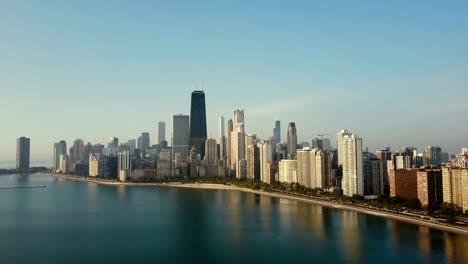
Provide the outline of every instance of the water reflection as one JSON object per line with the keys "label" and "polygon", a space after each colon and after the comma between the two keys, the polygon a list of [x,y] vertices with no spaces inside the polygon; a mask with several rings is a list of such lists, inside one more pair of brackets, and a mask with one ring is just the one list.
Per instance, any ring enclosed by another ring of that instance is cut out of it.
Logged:
{"label": "water reflection", "polygon": [[445,232],[443,237],[444,241],[445,249],[445,254],[447,263],[451,263],[463,261],[463,263],[468,263],[468,237],[464,236],[456,235]]}
{"label": "water reflection", "polygon": [[88,203],[89,208],[92,212],[96,212],[97,210],[98,201],[97,200],[97,196],[98,184],[96,183],[91,182],[87,182]]}
{"label": "water reflection", "polygon": [[117,188],[117,193],[120,204],[125,204],[127,200],[127,186],[123,185],[119,185],[115,188]]}
{"label": "water reflection", "polygon": [[418,242],[419,250],[424,258],[426,258],[430,255],[431,249],[431,235],[429,227],[423,226],[419,226],[418,238]]}
{"label": "water reflection", "polygon": [[[60,184],[64,179],[31,175],[0,176],[0,186],[12,186],[16,184],[47,185],[47,188],[11,190],[0,191],[0,213],[1,217],[0,234],[0,246],[3,238],[3,246],[13,244],[12,248],[25,248],[36,249],[39,255],[52,248],[51,255],[55,252],[68,250],[62,244],[72,236],[77,242],[76,249],[87,249],[80,252],[94,256],[112,251],[105,248],[96,250],[97,246],[88,241],[105,241],[98,245],[112,245],[113,254],[117,256],[134,254],[136,260],[144,251],[157,256],[168,256],[184,263],[191,261],[198,263],[219,262],[244,263],[244,259],[254,263],[300,263],[304,262],[319,263],[327,262],[336,263],[408,263],[468,263],[468,237],[438,231],[425,227],[343,210],[339,210],[281,199],[235,191],[200,190],[164,187],[150,188],[122,186],[104,186],[95,184],[69,181],[65,184]],[[125,245],[129,250],[115,250],[115,244]],[[55,243],[54,247],[43,244],[45,240]],[[4,263],[15,263],[9,259],[2,255]],[[33,247],[28,241],[35,241]]]}
{"label": "water reflection", "polygon": [[344,210],[340,212],[341,216],[341,237],[342,249],[345,253],[345,258],[346,262],[357,263],[362,262],[362,248],[361,239],[363,235],[360,230],[359,223],[358,213],[353,211]]}

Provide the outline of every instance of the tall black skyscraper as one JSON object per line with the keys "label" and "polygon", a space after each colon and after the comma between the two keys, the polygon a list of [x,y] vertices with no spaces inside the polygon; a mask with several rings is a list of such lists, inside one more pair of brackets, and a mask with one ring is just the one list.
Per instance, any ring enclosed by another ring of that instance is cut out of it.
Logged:
{"label": "tall black skyscraper", "polygon": [[207,139],[207,131],[206,114],[205,99],[205,95],[204,91],[193,91],[191,97],[190,125],[190,148],[195,147],[197,152],[200,153],[202,160],[205,155],[205,143]]}
{"label": "tall black skyscraper", "polygon": [[20,170],[25,170],[29,169],[30,159],[30,139],[25,137],[21,137],[17,139],[17,151],[16,168]]}

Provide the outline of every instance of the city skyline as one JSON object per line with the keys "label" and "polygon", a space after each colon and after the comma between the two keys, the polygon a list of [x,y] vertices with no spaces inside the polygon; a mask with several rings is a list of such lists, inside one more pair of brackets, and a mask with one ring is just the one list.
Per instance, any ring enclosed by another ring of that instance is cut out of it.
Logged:
{"label": "city skyline", "polygon": [[[341,129],[347,128],[363,138],[363,145],[373,151],[386,146],[397,148],[414,145],[420,152],[428,145],[440,146],[445,151],[456,153],[468,144],[466,137],[468,128],[464,119],[468,113],[464,92],[468,83],[467,46],[467,3],[435,3],[431,5],[404,2],[380,3],[367,2],[364,9],[347,2],[331,7],[319,2],[299,2],[294,6],[265,5],[241,3],[188,3],[184,6],[176,3],[111,6],[103,4],[77,3],[67,4],[45,1],[40,4],[0,3],[0,18],[4,40],[0,45],[1,66],[0,81],[2,103],[0,107],[6,126],[0,136],[0,161],[15,161],[15,140],[22,135],[31,138],[31,161],[53,161],[51,146],[63,139],[71,145],[76,138],[86,142],[106,144],[109,137],[116,136],[123,142],[136,138],[143,132],[150,132],[151,142],[157,142],[157,125],[161,120],[171,129],[173,114],[190,114],[190,94],[194,80],[198,89],[203,86],[206,93],[207,134],[217,138],[218,118],[221,114],[229,121],[234,109],[245,109],[246,134],[255,133],[261,139],[271,136],[276,114],[280,115],[283,142],[288,122],[295,122],[298,128],[298,142],[309,142],[319,134],[334,134]],[[190,8],[198,8],[198,12],[192,12]]]}

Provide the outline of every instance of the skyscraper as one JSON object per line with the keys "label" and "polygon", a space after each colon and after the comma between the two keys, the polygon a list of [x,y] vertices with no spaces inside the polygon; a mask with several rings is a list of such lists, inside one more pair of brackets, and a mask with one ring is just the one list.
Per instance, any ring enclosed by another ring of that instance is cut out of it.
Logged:
{"label": "skyscraper", "polygon": [[232,156],[231,163],[231,168],[232,170],[236,170],[236,176],[237,178],[241,178],[240,163],[238,163],[242,160],[245,160],[245,153],[246,149],[245,144],[245,135],[243,123],[242,125],[236,126],[237,130],[233,131],[231,137],[232,141],[231,146],[232,151],[231,156]]}
{"label": "skyscraper", "polygon": [[119,139],[116,137],[110,137],[108,143],[107,151],[106,151],[108,156],[115,156],[117,152],[119,144]]}
{"label": "skyscraper", "polygon": [[119,145],[119,141],[118,137],[110,137],[108,143],[108,147],[114,147],[112,148],[117,149]]}
{"label": "skyscraper", "polygon": [[93,153],[94,146],[89,142],[84,146],[84,153],[85,151],[84,157],[84,161],[85,163],[89,163],[89,157],[91,153]]}
{"label": "skyscraper", "polygon": [[53,161],[53,167],[54,171],[56,171],[60,169],[60,156],[62,155],[66,155],[67,153],[67,149],[66,142],[63,140],[59,141],[61,142],[55,143],[54,142]]}
{"label": "skyscraper", "polygon": [[296,127],[294,122],[290,122],[288,127],[287,148],[288,154],[287,152],[288,159],[295,159],[296,155],[297,147],[297,134]]}
{"label": "skyscraper", "polygon": [[136,144],[136,140],[134,139],[130,139],[132,140],[128,140],[128,144],[129,148],[131,154],[133,155],[135,154]]}
{"label": "skyscraper", "polygon": [[256,181],[260,180],[260,172],[261,174],[260,165],[260,151],[259,147],[255,144],[252,144],[247,147],[246,155],[247,167],[247,179],[252,180],[256,180]]}
{"label": "skyscraper", "polygon": [[219,148],[219,153],[218,155],[220,160],[225,160],[226,158],[226,146],[225,127],[225,120],[223,116],[220,116],[219,121],[219,136],[218,140]]}
{"label": "skyscraper", "polygon": [[274,147],[279,143],[281,142],[281,127],[280,120],[276,120],[275,122],[275,126],[273,130],[273,142],[272,142]]}
{"label": "skyscraper", "polygon": [[74,152],[73,160],[70,162],[75,163],[84,162],[85,160],[85,153],[84,144],[83,140],[79,139],[76,139],[74,142],[73,148]]}
{"label": "skyscraper", "polygon": [[215,139],[209,139],[206,141],[205,148],[206,154],[205,159],[206,165],[216,165],[217,163],[217,148],[216,146],[217,144]]}
{"label": "skyscraper", "polygon": [[28,170],[30,165],[30,139],[25,137],[21,137],[17,139],[16,168],[20,170]]}
{"label": "skyscraper", "polygon": [[268,163],[272,161],[272,146],[270,142],[271,141],[260,141],[258,144],[259,149],[260,163],[260,169],[261,181],[265,182],[269,184],[271,183],[270,172],[267,168]]}
{"label": "skyscraper", "polygon": [[132,156],[130,152],[128,151],[121,151],[123,152],[118,152],[117,159],[117,167],[118,179],[123,182],[125,182],[130,174],[130,172],[132,169]]}
{"label": "skyscraper", "polygon": [[340,148],[341,145],[342,147],[343,141],[344,136],[349,135],[351,135],[351,133],[347,132],[349,131],[344,129],[337,133],[337,140],[338,158],[338,166],[343,165],[344,155],[344,148]]}
{"label": "skyscraper", "polygon": [[233,121],[231,118],[228,122],[227,140],[227,144],[226,153],[227,158],[225,166],[228,168],[228,174],[230,177],[230,173],[231,169],[230,169],[232,157],[232,139],[233,125]]}
{"label": "skyscraper", "polygon": [[157,144],[161,144],[161,142],[166,140],[166,126],[165,122],[158,122],[158,140]]}
{"label": "skyscraper", "polygon": [[239,161],[245,159],[245,153],[246,149],[245,144],[245,140],[244,115],[244,110],[236,110],[234,113],[233,130],[231,133],[231,161],[230,165],[231,169],[236,171],[236,177],[241,178],[239,165],[240,165]]}
{"label": "skyscraper", "polygon": [[141,136],[142,138],[142,152],[146,153],[148,149],[150,146],[150,136],[148,132],[143,132]]}
{"label": "skyscraper", "polygon": [[363,160],[362,139],[353,134],[349,135],[344,135],[341,140],[337,141],[341,143],[338,146],[338,152],[342,154],[343,169],[342,188],[344,195],[351,196],[357,194],[363,196],[364,194],[364,187],[363,164]]}
{"label": "skyscraper", "polygon": [[201,157],[205,157],[205,143],[207,139],[207,127],[206,116],[205,95],[204,91],[193,91],[191,97],[190,125],[190,146],[194,146],[196,150],[200,153]]}
{"label": "skyscraper", "polygon": [[189,129],[190,125],[189,124],[190,120],[188,115],[184,115],[180,114],[181,115],[174,115],[173,118],[172,151],[173,160],[176,153],[181,153],[181,160],[188,160],[189,150],[190,139],[189,136]]}
{"label": "skyscraper", "polygon": [[245,142],[246,152],[244,153],[248,153],[247,152],[248,147],[256,144],[256,135],[254,134],[247,134],[245,137]]}
{"label": "skyscraper", "polygon": [[434,166],[440,166],[442,162],[442,151],[440,147],[436,146],[427,146],[425,149],[424,153],[427,159],[429,165]]}

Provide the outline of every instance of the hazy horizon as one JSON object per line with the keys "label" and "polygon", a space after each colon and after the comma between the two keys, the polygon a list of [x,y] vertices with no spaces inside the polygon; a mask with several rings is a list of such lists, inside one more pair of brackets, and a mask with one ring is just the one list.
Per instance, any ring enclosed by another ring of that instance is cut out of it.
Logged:
{"label": "hazy horizon", "polygon": [[0,44],[0,109],[3,127],[0,136],[0,161],[15,161],[16,139],[21,136],[31,137],[31,161],[51,161],[53,143],[65,139],[69,148],[78,137],[86,142],[106,144],[109,137],[118,136],[121,142],[137,138],[141,132],[150,132],[152,145],[156,142],[158,121],[166,121],[166,139],[170,143],[173,114],[189,114],[193,80],[205,90],[208,128],[208,136],[218,137],[218,118],[221,114],[229,121],[235,109],[245,109],[246,132],[256,134],[262,139],[271,135],[277,113],[282,121],[282,138],[285,139],[288,122],[296,121],[298,142],[310,141],[319,134],[330,134],[334,145],[336,133],[341,129],[347,129],[363,138],[363,144],[372,151],[385,146],[396,148],[413,145],[420,151],[427,145],[441,146],[444,152],[457,153],[468,144],[468,95],[468,15],[468,2],[404,1],[381,2],[369,1],[338,3],[334,5],[319,1],[261,1],[253,3],[249,1],[224,2],[210,1],[157,3],[147,2],[124,2],[112,5],[104,2],[84,1],[69,3],[54,1],[29,2],[5,1],[0,4],[0,30],[2,37]]}

